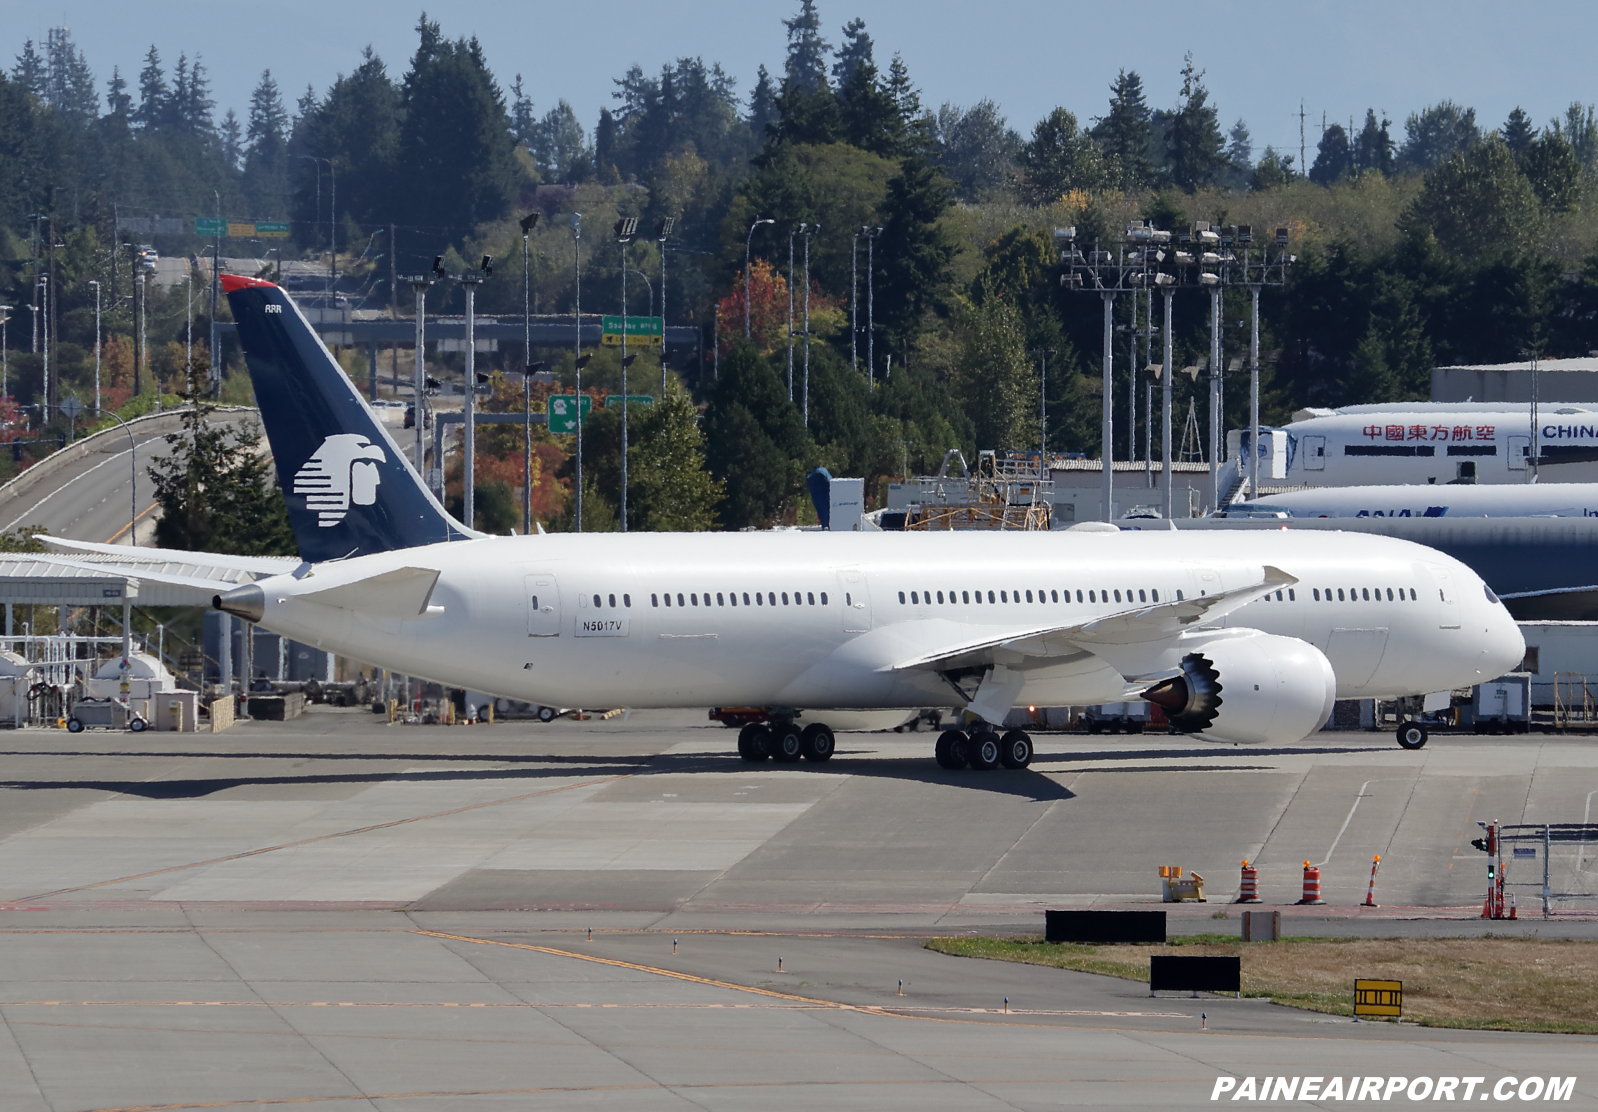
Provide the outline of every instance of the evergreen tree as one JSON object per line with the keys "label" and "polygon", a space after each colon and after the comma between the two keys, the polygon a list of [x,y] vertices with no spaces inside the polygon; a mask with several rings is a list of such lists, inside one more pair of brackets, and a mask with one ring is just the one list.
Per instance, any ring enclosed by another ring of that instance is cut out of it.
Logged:
{"label": "evergreen tree", "polygon": [[793,18],[782,20],[788,35],[787,57],[785,64],[785,85],[812,93],[827,85],[827,71],[826,58],[831,49],[830,44],[821,36],[819,15],[813,0],[801,0],[801,9]]}
{"label": "evergreen tree", "polygon": [[722,361],[719,377],[704,414],[706,462],[711,475],[724,485],[724,496],[717,509],[718,520],[727,529],[765,526],[784,519],[801,493],[812,447],[797,408],[788,400],[784,384],[754,345],[739,340]]}
{"label": "evergreen tree", "polygon": [[952,204],[946,178],[922,156],[915,153],[904,160],[897,175],[889,181],[882,209],[883,230],[876,249],[876,316],[891,344],[903,345],[918,330],[927,312],[945,313],[956,247],[939,221]]}
{"label": "evergreen tree", "polygon": [[620,183],[620,178],[617,163],[620,129],[619,124],[608,108],[602,108],[595,133],[594,162],[599,181],[605,184]]}
{"label": "evergreen tree", "polygon": [[[350,218],[361,224],[384,223],[394,201],[396,168],[399,164],[400,92],[388,75],[385,64],[368,45],[363,52],[362,63],[350,75],[339,75],[318,106],[298,123],[293,139],[297,149],[313,155],[332,158],[337,175],[338,219]],[[294,204],[297,220],[315,224],[317,163],[297,159],[292,168],[299,176]]]}
{"label": "evergreen tree", "polygon": [[1475,123],[1474,108],[1461,108],[1452,101],[1446,100],[1413,114],[1406,119],[1406,139],[1397,156],[1398,169],[1407,172],[1423,172],[1438,166],[1454,154],[1464,151],[1481,140],[1481,134]]}
{"label": "evergreen tree", "polygon": [[[214,119],[215,102],[210,93],[208,73],[199,55],[189,69],[187,80],[179,92],[175,87],[174,108],[178,125],[186,132],[203,140],[210,141],[216,139],[216,127]],[[178,72],[182,72],[182,58]]]}
{"label": "evergreen tree", "polygon": [[866,60],[854,68],[839,90],[842,138],[852,145],[886,157],[894,157],[904,152],[906,136],[905,125],[891,96],[878,79],[878,73],[874,64]]}
{"label": "evergreen tree", "polygon": [[288,116],[276,83],[269,69],[264,71],[252,95],[245,136],[251,157],[261,159],[263,166],[280,159],[287,135]]}
{"label": "evergreen tree", "polygon": [[127,93],[127,82],[120,77],[119,69],[114,66],[112,76],[107,83],[107,102],[108,114],[126,123],[131,118],[132,102],[131,96]]}
{"label": "evergreen tree", "polygon": [[1035,204],[1051,204],[1070,190],[1094,191],[1104,187],[1108,176],[1104,158],[1096,144],[1079,126],[1075,115],[1063,107],[1057,107],[1035,126],[1030,140],[1022,146],[1019,159],[1025,195]]}
{"label": "evergreen tree", "polygon": [[1092,135],[1107,158],[1114,160],[1128,185],[1135,187],[1146,184],[1154,178],[1149,152],[1151,134],[1150,125],[1151,114],[1146,101],[1140,76],[1137,72],[1122,70],[1111,87],[1111,96],[1108,114],[1095,122]]}
{"label": "evergreen tree", "polygon": [[960,322],[961,350],[956,372],[956,390],[975,426],[977,449],[1022,450],[1036,447],[1040,438],[1034,366],[1028,355],[1021,317],[1011,301],[981,283],[973,305],[962,313]]}
{"label": "evergreen tree", "polygon": [[1309,172],[1310,181],[1329,187],[1350,173],[1354,167],[1352,150],[1346,130],[1339,124],[1331,124],[1323,134],[1317,149],[1317,156]]}
{"label": "evergreen tree", "polygon": [[764,144],[768,135],[768,130],[778,125],[780,121],[780,114],[776,102],[778,94],[767,68],[763,64],[758,67],[756,84],[751,91],[746,121],[757,144]]}
{"label": "evergreen tree", "polygon": [[1227,160],[1232,166],[1246,169],[1253,166],[1252,143],[1250,132],[1245,121],[1240,118],[1234,124],[1229,134],[1230,141],[1226,153]]}
{"label": "evergreen tree", "polygon": [[1536,137],[1537,133],[1528,116],[1522,108],[1516,106],[1510,113],[1500,134],[1510,151],[1518,159],[1523,158],[1529,150]]}
{"label": "evergreen tree", "polygon": [[170,453],[149,466],[161,515],[156,527],[156,542],[159,547],[240,555],[297,555],[284,497],[272,479],[272,462],[261,450],[261,429],[253,424],[231,427],[209,423],[210,406],[198,403],[183,415],[183,431],[165,436]]}
{"label": "evergreen tree", "polygon": [[1196,70],[1190,52],[1185,59],[1181,99],[1171,121],[1168,156],[1170,177],[1173,184],[1190,193],[1213,182],[1217,172],[1224,164],[1224,139],[1219,129],[1217,109],[1208,103],[1208,90],[1203,84],[1204,72]]}
{"label": "evergreen tree", "polygon": [[230,107],[225,114],[220,132],[223,162],[230,171],[239,169],[243,151],[243,129],[235,111]]}
{"label": "evergreen tree", "polygon": [[1391,175],[1395,168],[1394,146],[1390,133],[1391,121],[1384,117],[1379,123],[1373,109],[1368,109],[1362,129],[1354,142],[1353,156],[1356,169],[1360,172],[1376,171],[1384,175]]}
{"label": "evergreen tree", "polygon": [[1297,176],[1293,169],[1293,155],[1280,155],[1272,146],[1268,145],[1260,161],[1254,169],[1249,185],[1250,191],[1263,191],[1282,187],[1294,180]]}
{"label": "evergreen tree", "polygon": [[907,68],[900,54],[896,53],[891,61],[885,88],[898,110],[899,116],[905,127],[908,143],[913,150],[930,151],[932,139],[922,111],[919,92],[911,82]]}
{"label": "evergreen tree", "polygon": [[518,73],[512,86],[511,126],[518,143],[531,150],[537,122],[534,113],[534,104],[524,91],[522,74]]}
{"label": "evergreen tree", "polygon": [[139,103],[133,114],[133,121],[139,127],[147,131],[161,126],[167,119],[170,94],[156,47],[152,44],[145,58],[145,65],[139,76]]}
{"label": "evergreen tree", "polygon": [[98,117],[98,99],[94,89],[93,75],[82,52],[73,43],[67,28],[52,28],[48,33],[46,54],[47,72],[45,100],[48,105],[74,124],[81,125]]}
{"label": "evergreen tree", "polygon": [[858,69],[873,62],[873,43],[863,19],[856,18],[842,28],[844,39],[835,56],[836,60],[832,68],[833,81],[840,91],[840,96],[847,102],[845,88]]}
{"label": "evergreen tree", "polygon": [[47,67],[45,61],[36,50],[32,39],[27,39],[17,58],[12,73],[13,80],[28,94],[43,100],[47,81]]}
{"label": "evergreen tree", "polygon": [[405,188],[394,198],[393,209],[406,214],[406,223],[451,228],[459,238],[481,223],[498,218],[505,210],[509,190],[517,175],[504,100],[487,67],[477,39],[443,40],[439,24],[423,19],[418,24],[419,45],[404,79],[396,164],[406,169]]}

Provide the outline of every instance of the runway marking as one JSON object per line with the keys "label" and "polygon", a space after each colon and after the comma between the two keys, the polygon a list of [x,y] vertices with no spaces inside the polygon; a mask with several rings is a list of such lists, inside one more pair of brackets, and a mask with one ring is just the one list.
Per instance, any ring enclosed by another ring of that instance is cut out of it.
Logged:
{"label": "runway marking", "polygon": [[24,897],[12,902],[21,903],[53,897],[246,858],[268,853],[399,826],[554,794],[579,788],[603,785],[632,777],[632,772],[621,775],[577,783],[501,799],[487,801],[418,816],[414,816],[213,858],[56,890]]}
{"label": "runway marking", "polygon": [[422,1100],[456,1097],[645,1091],[665,1091],[821,1086],[837,1088],[848,1086],[985,1086],[1090,1083],[1134,1084],[1190,1084],[1211,1082],[1214,1074],[1190,1078],[1022,1077],[974,1078],[941,1077],[897,1079],[831,1079],[709,1082],[592,1085],[445,1091],[425,1091],[386,1093],[358,1093],[334,1096],[291,1097],[152,1104],[91,1109],[84,1112],[174,1112],[190,1109],[252,1107],[336,1102],[341,1101]]}
{"label": "runway marking", "polygon": [[[145,1000],[0,1000],[0,1008],[46,1007],[227,1008],[331,1008],[535,1010],[700,1010],[777,1011],[848,1010],[871,1014],[926,1013],[1037,1016],[1087,1016],[1117,1018],[1192,1018],[1188,1013],[1086,1009],[1003,1009],[968,1007],[851,1005],[799,997],[784,1002],[767,1004],[579,1002],[337,1001],[272,1001],[250,1000],[229,1001]],[[758,994],[761,989],[719,982],[701,982]],[[648,967],[633,967],[650,972],[670,973]]]}

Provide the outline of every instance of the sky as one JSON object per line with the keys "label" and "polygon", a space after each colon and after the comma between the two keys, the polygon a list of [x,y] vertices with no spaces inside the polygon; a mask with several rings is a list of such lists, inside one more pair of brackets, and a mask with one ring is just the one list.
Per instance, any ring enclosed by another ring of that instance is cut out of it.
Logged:
{"label": "sky", "polygon": [[[899,51],[928,106],[992,98],[1022,135],[1057,104],[1087,120],[1104,112],[1110,83],[1122,67],[1139,71],[1153,107],[1175,105],[1186,52],[1202,70],[1225,129],[1244,118],[1259,152],[1267,144],[1297,152],[1302,106],[1311,161],[1323,120],[1361,123],[1367,107],[1392,117],[1398,139],[1406,115],[1445,98],[1476,109],[1479,123],[1499,126],[1517,104],[1542,126],[1574,100],[1598,102],[1590,55],[1598,14],[1592,0],[1529,0],[1513,5],[1472,0],[1341,0],[1337,5],[1225,0],[1205,4],[1152,0],[1133,6],[1058,0],[991,0],[978,4],[930,0],[818,0],[826,38],[836,47],[844,22],[864,18],[881,68]],[[270,68],[291,105],[309,83],[323,93],[338,73],[352,70],[370,43],[398,78],[415,46],[415,17],[390,0],[203,0],[116,0],[0,0],[0,52],[8,69],[27,37],[42,42],[48,27],[66,25],[102,83],[116,64],[132,84],[152,42],[169,70],[181,53],[204,56],[220,114],[231,106],[243,118],[262,69]],[[506,92],[519,71],[540,115],[564,97],[590,130],[620,76],[635,62],[650,72],[681,55],[721,63],[747,95],[760,63],[780,74],[785,50],[783,19],[797,10],[799,0],[678,0],[669,4],[616,0],[597,5],[498,0],[435,0],[430,14],[450,37],[477,35]]]}

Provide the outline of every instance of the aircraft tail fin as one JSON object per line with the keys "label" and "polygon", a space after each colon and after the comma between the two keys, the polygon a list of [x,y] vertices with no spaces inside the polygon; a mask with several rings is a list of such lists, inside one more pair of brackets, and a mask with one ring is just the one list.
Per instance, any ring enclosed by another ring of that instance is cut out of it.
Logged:
{"label": "aircraft tail fin", "polygon": [[232,309],[301,557],[312,563],[480,536],[454,519],[441,506],[286,292],[268,281],[223,274],[220,281]]}

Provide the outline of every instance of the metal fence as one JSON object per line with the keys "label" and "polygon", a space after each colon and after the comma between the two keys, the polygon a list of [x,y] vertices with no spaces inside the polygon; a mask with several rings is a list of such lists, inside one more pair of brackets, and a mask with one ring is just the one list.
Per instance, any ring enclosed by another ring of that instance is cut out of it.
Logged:
{"label": "metal fence", "polygon": [[1527,891],[1529,903],[1540,894],[1544,918],[1560,915],[1591,914],[1598,910],[1598,824],[1584,822],[1502,825],[1498,830],[1504,887],[1512,892]]}

